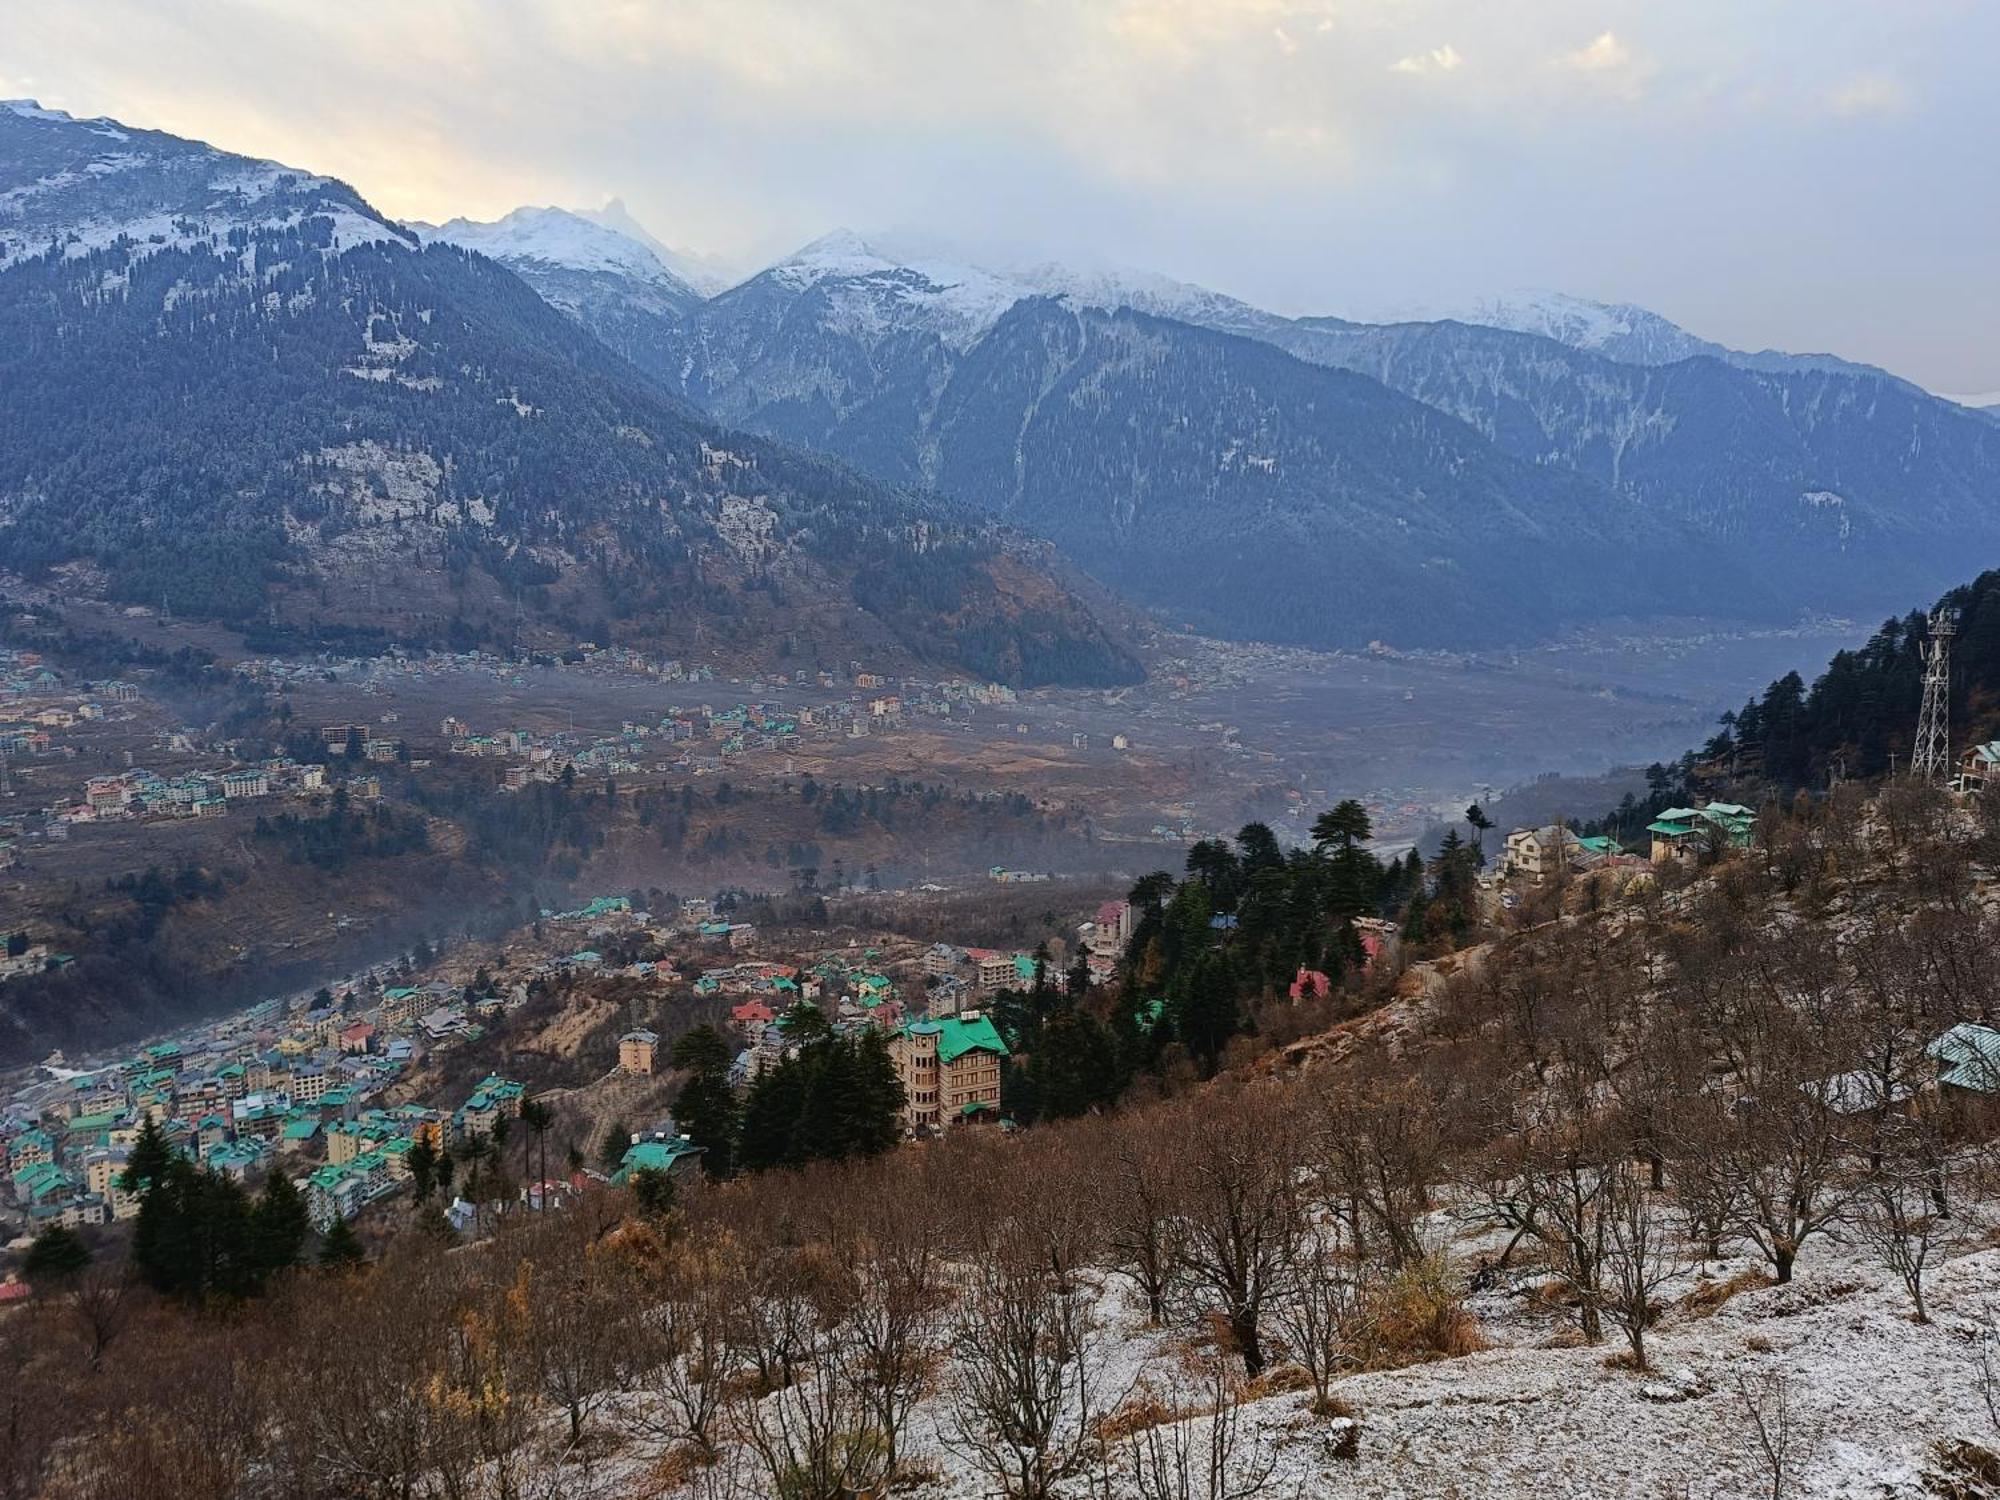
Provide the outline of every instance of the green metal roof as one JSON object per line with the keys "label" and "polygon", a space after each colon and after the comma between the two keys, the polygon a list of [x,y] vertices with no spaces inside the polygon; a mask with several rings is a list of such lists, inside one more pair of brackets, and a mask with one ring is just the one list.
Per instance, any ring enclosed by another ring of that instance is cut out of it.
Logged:
{"label": "green metal roof", "polygon": [[974,1019],[951,1017],[916,1024],[907,1029],[913,1034],[922,1035],[935,1034],[938,1038],[938,1054],[940,1062],[948,1064],[971,1051],[987,1051],[1003,1057],[1009,1055],[1009,1049],[990,1019],[982,1015]]}

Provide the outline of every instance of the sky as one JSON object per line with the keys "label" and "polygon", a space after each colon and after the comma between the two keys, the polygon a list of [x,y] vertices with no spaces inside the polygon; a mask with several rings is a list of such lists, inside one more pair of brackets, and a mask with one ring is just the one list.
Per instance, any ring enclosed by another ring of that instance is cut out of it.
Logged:
{"label": "sky", "polygon": [[0,47],[0,95],[174,132],[341,177],[402,219],[493,218],[524,202],[595,208],[616,196],[663,241],[751,269],[835,227],[939,242],[993,263],[1057,260],[1159,271],[1284,312],[1363,316],[1448,309],[1524,287],[1641,303],[1725,344],[1836,353],[1881,364],[1944,393],[2000,395],[2000,87],[2000,5],[1987,0],[485,0],[13,0]]}

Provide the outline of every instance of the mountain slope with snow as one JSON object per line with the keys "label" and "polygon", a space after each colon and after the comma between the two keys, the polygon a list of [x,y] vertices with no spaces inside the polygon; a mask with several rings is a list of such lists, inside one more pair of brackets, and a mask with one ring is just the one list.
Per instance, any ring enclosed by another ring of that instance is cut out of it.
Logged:
{"label": "mountain slope with snow", "polygon": [[1887,374],[1878,368],[1829,354],[1738,350],[1698,336],[1654,312],[1631,303],[1606,303],[1552,291],[1524,291],[1402,321],[1450,321],[1540,336],[1621,363],[1649,366],[1671,365],[1690,358],[1712,358],[1741,368],[1766,372],[1824,371],[1880,377]]}
{"label": "mountain slope with snow", "polygon": [[665,294],[690,302],[700,300],[701,294],[667,267],[649,245],[571,212],[557,207],[522,207],[493,222],[476,222],[460,217],[441,225],[414,224],[410,226],[427,242],[447,242],[514,266],[517,262],[613,275],[659,288]]}
{"label": "mountain slope with snow", "polygon": [[[760,661],[783,649],[799,662],[901,657],[1022,683],[1131,681],[1138,669],[1040,544],[1010,535],[983,518],[753,436],[726,432],[637,372],[499,261],[392,226],[345,185],[173,137],[17,105],[0,111],[0,231],[12,249],[0,280],[0,566],[198,615],[297,631],[302,638],[553,645],[587,637],[679,651],[694,641]],[[520,242],[574,256],[591,249],[572,224],[519,224]],[[664,307],[676,282],[640,264],[621,280]],[[543,263],[552,273],[587,277],[595,299],[609,274]]]}
{"label": "mountain slope with snow", "polygon": [[377,214],[346,184],[269,161],[231,155],[197,142],[99,119],[79,120],[30,100],[0,101],[0,269],[52,254],[72,260],[117,245],[135,260],[170,249],[225,248],[231,232],[284,231],[314,220],[323,248],[338,250],[366,244],[413,242],[409,233]]}

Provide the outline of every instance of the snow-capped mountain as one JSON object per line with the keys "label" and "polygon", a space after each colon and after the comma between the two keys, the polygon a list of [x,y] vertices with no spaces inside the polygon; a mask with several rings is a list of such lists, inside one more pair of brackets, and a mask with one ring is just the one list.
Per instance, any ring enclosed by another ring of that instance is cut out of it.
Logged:
{"label": "snow-capped mountain", "polygon": [[1886,371],[1830,354],[1738,350],[1694,334],[1661,315],[1631,303],[1606,303],[1555,291],[1527,290],[1398,321],[1447,321],[1533,334],[1628,365],[1662,366],[1697,357],[1710,357],[1741,368],[1771,372],[1817,370],[1882,376]]}
{"label": "snow-capped mountain", "polygon": [[495,221],[478,222],[458,217],[438,226],[418,222],[408,225],[427,242],[444,242],[480,253],[516,268],[556,269],[611,275],[656,288],[680,302],[700,301],[702,293],[671,269],[651,246],[569,210],[556,207],[521,207]]}
{"label": "snow-capped mountain", "polygon": [[741,271],[722,258],[675,248],[662,241],[633,216],[621,199],[612,198],[602,208],[574,210],[578,217],[634,240],[648,248],[672,274],[705,296],[712,296],[741,280]]}
{"label": "snow-capped mountain", "polygon": [[408,225],[426,241],[451,243],[504,261],[529,260],[581,270],[608,272],[665,285],[684,286],[648,247],[620,233],[597,225],[573,212],[555,207],[520,207],[496,221],[479,222],[460,217],[437,226],[416,221]]}
{"label": "snow-capped mountain", "polygon": [[313,220],[315,246],[333,252],[372,243],[411,243],[409,234],[377,214],[344,183],[270,161],[232,155],[200,143],[99,118],[82,120],[25,99],[0,103],[0,269],[53,252],[71,260],[122,243],[129,259],[200,246],[227,252],[230,233],[290,229]]}
{"label": "snow-capped mountain", "polygon": [[[931,497],[902,492],[760,437],[722,430],[612,353],[583,320],[663,327],[696,296],[634,243],[583,221],[528,214],[487,242],[501,260],[448,243],[423,244],[337,181],[161,134],[16,103],[0,111],[0,458],[0,566],[35,577],[80,562],[113,598],[169,601],[176,613],[385,640],[472,641],[609,639],[674,649],[694,639],[813,662],[886,654],[1020,682],[1132,680],[1138,666],[1063,577],[1049,549]],[[557,310],[565,287],[579,294],[570,317]]]}

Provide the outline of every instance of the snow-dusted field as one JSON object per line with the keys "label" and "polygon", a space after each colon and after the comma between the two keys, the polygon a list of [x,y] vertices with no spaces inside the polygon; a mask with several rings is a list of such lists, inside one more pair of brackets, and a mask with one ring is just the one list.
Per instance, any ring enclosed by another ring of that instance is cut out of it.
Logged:
{"label": "snow-dusted field", "polygon": [[[1638,1375],[1616,1364],[1623,1342],[1577,1345],[1570,1318],[1531,1295],[1541,1275],[1524,1269],[1514,1286],[1481,1293],[1473,1302],[1488,1349],[1455,1359],[1346,1377],[1338,1388],[1360,1428],[1354,1457],[1333,1454],[1342,1425],[1308,1411],[1309,1392],[1244,1401],[1231,1469],[1241,1482],[1262,1475],[1261,1487],[1234,1496],[1480,1497],[1593,1500],[1603,1497],[1906,1497],[1991,1491],[1927,1488],[1941,1440],[1966,1440],[2000,1450],[2000,1438],[1981,1391],[1981,1353],[2000,1314],[2000,1250],[1980,1250],[1940,1264],[1929,1280],[1934,1322],[1915,1325],[1903,1287],[1859,1245],[1811,1242],[1792,1286],[1746,1289],[1706,1313],[1681,1306],[1688,1291],[1759,1269],[1752,1259],[1731,1259],[1691,1271],[1672,1288],[1674,1303],[1649,1337],[1652,1371]],[[1114,1279],[1099,1296],[1099,1407],[1114,1408],[1136,1391],[1190,1395],[1189,1346],[1183,1332],[1147,1329]],[[676,1489],[662,1484],[658,1445],[609,1436],[560,1492],[596,1496],[758,1496],[769,1489],[760,1473],[725,1464]],[[968,1500],[1002,1493],[950,1443],[950,1408],[941,1395],[919,1407],[907,1451],[932,1476],[899,1492],[943,1500]],[[1063,1495],[1135,1497],[1128,1444],[1114,1444],[1109,1461],[1064,1483]],[[1783,1405],[1789,1449],[1783,1481],[1776,1481],[1747,1403],[1755,1399],[1775,1440]],[[1205,1453],[1207,1417],[1181,1424]],[[1198,1478],[1190,1500],[1218,1500]],[[603,1413],[607,1430],[623,1425],[616,1408]]]}

